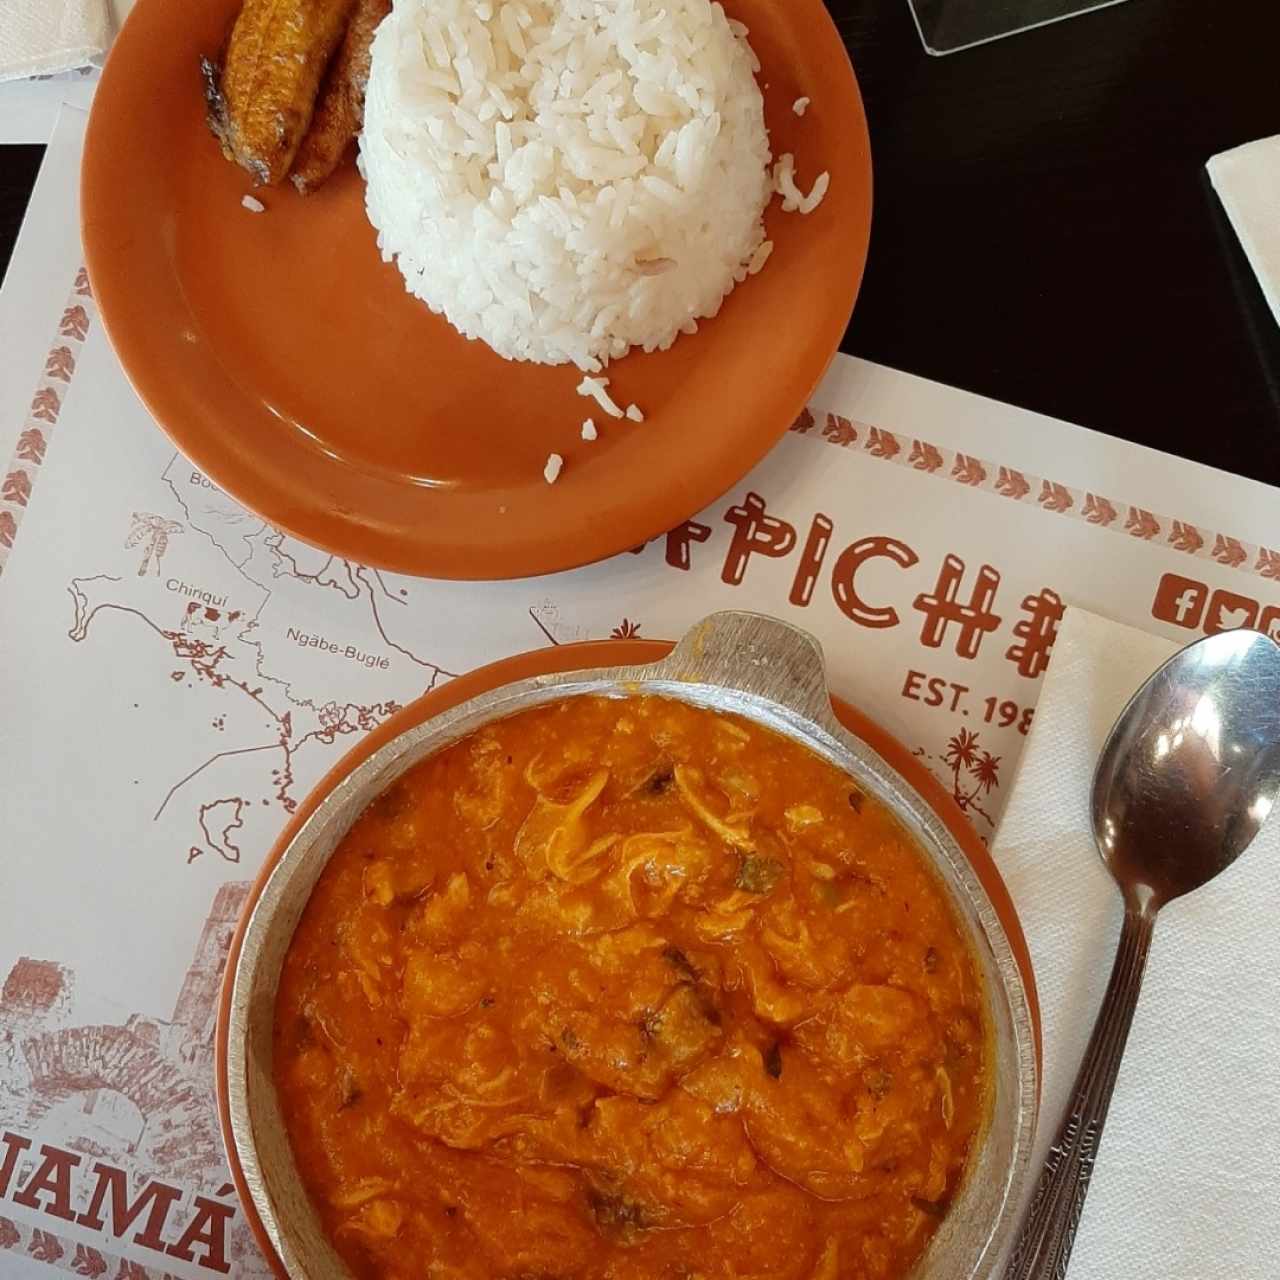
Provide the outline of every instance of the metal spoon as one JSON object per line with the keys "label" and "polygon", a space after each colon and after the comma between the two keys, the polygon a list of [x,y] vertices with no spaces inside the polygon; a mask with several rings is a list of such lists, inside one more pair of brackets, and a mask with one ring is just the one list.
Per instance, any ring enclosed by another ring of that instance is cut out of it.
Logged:
{"label": "metal spoon", "polygon": [[1005,1273],[1005,1280],[1063,1280],[1136,1004],[1157,914],[1166,903],[1199,888],[1233,863],[1254,838],[1271,809],[1280,785],[1280,646],[1259,632],[1235,631],[1213,635],[1182,650],[1157,671],[1135,695],[1112,728],[1096,768],[1091,798],[1095,841],[1125,900],[1124,922],[1109,984],[1075,1083],[1065,1119],[1045,1163],[1029,1212]]}

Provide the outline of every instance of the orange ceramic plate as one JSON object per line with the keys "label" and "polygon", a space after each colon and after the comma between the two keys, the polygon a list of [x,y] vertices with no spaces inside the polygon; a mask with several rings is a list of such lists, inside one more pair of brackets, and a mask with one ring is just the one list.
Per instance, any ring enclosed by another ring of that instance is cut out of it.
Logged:
{"label": "orange ceramic plate", "polygon": [[[227,1085],[227,1045],[231,992],[247,922],[272,871],[298,830],[336,786],[378,749],[415,726],[485,692],[539,675],[597,668],[647,664],[659,661],[672,650],[669,642],[654,640],[607,640],[554,646],[514,656],[463,675],[412,703],[375,728],[335,765],[301,804],[265,858],[245,904],[225,963],[216,1024],[215,1067],[219,1119],[224,1145],[242,1207],[256,1240],[278,1277],[289,1279],[253,1206],[231,1132]],[[1042,1028],[1040,1010],[1029,950],[1013,902],[990,853],[944,787],[896,738],[838,697],[832,701],[838,720],[894,768],[941,818],[962,849],[997,912],[1025,984],[1031,1015],[1039,1079],[1042,1072]]]}
{"label": "orange ceramic plate", "polygon": [[[846,53],[822,0],[725,0],[726,11],[747,23],[758,55],[774,154],[794,151],[802,187],[829,169],[831,192],[812,215],[782,214],[775,200],[766,221],[776,249],[766,269],[737,289],[716,319],[662,354],[634,353],[609,369],[615,394],[644,408],[645,424],[608,424],[596,444],[581,442],[579,428],[594,406],[576,394],[576,369],[504,362],[480,342],[469,342],[405,292],[398,269],[382,262],[363,208],[363,184],[350,163],[317,195],[304,199],[288,188],[257,191],[269,211],[254,215],[239,203],[252,188],[247,174],[224,161],[205,124],[198,58],[218,51],[241,0],[137,0],[108,59],[90,120],[83,169],[83,234],[92,286],[115,349],[141,398],[183,453],[221,487],[268,520],[307,541],[358,561],[409,573],[452,578],[516,577],[570,568],[629,548],[667,529],[718,497],[763,457],[801,410],[840,344],[860,282],[868,244],[871,201],[869,141],[859,92]],[[565,456],[565,472],[553,487],[541,475],[550,452]],[[791,110],[800,95],[813,99],[803,119]]]}

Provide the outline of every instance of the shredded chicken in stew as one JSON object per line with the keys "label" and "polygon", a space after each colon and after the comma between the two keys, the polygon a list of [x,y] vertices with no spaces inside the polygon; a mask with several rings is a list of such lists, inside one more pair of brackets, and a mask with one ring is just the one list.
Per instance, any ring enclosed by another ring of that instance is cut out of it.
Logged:
{"label": "shredded chicken in stew", "polygon": [[807,749],[747,722],[660,698],[582,698],[534,710],[495,724],[415,767],[366,811],[339,847],[317,885],[287,954],[276,1008],[274,1074],[299,1170],[336,1248],[358,1277],[541,1280],[893,1280],[906,1274],[944,1215],[986,1114],[987,1033],[980,980],[943,890],[912,841],[880,805]]}

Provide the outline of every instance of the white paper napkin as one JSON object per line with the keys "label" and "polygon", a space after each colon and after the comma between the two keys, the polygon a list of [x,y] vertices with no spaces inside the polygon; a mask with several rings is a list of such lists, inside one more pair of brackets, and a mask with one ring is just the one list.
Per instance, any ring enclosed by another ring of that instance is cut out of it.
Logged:
{"label": "white paper napkin", "polygon": [[57,73],[101,62],[111,37],[112,21],[108,0],[0,0],[0,81]]}
{"label": "white paper napkin", "polygon": [[[1280,864],[1280,818],[1273,818],[1238,862],[1211,885],[1164,908],[1157,925],[1147,973],[1071,1262],[1071,1280],[1273,1280],[1280,1272],[1280,932],[1276,925]],[[1082,611],[1069,610],[1060,630],[1024,757],[993,850],[1028,935],[1043,1012],[1045,1068],[1034,1168],[1037,1172],[1056,1131],[1108,978],[1122,915],[1121,899],[1093,846],[1088,807],[1092,771],[1107,732],[1131,694],[1178,646]]]}
{"label": "white paper napkin", "polygon": [[1280,323],[1280,139],[1279,135],[1253,142],[1215,156],[1207,164],[1209,176],[1259,280],[1265,296],[1276,318]]}

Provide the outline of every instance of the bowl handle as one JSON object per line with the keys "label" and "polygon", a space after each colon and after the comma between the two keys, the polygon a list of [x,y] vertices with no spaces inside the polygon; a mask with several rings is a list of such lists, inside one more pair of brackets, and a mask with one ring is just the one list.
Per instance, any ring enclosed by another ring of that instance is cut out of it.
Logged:
{"label": "bowl handle", "polygon": [[656,666],[663,676],[683,682],[710,683],[771,700],[827,728],[835,727],[821,644],[806,631],[766,615],[743,611],[726,611],[707,616],[689,629],[669,656]]}

